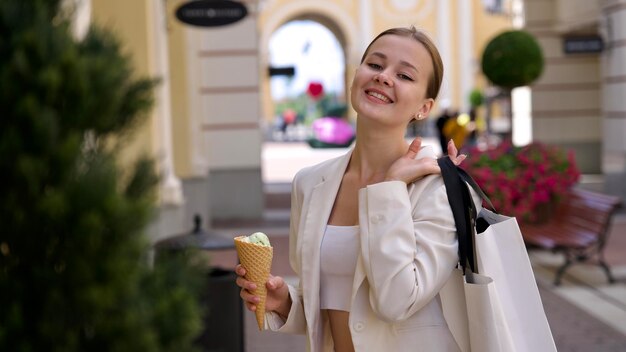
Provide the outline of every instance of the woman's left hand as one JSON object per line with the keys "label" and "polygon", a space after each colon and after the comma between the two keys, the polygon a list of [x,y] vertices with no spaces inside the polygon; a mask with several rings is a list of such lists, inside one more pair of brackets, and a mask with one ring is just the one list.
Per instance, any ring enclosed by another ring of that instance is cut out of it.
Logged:
{"label": "woman's left hand", "polygon": [[455,165],[459,165],[468,157],[464,154],[458,154],[458,151],[452,139],[449,140],[447,147],[448,151],[448,155]]}
{"label": "woman's left hand", "polygon": [[[436,158],[425,158],[415,159],[421,147],[422,138],[416,137],[410,145],[406,154],[394,162],[389,169],[384,181],[393,181],[397,180],[402,181],[408,184],[415,181],[424,176],[441,172]],[[452,140],[448,144],[448,155],[455,165],[461,164],[467,157],[463,154],[459,155],[457,149]]]}

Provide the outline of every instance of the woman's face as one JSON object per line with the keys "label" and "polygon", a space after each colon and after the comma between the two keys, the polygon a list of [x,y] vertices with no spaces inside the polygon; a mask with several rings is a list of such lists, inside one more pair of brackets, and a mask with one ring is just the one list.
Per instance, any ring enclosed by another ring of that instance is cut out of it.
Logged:
{"label": "woman's face", "polygon": [[429,53],[423,45],[412,38],[393,35],[384,35],[372,44],[363,62],[357,69],[351,88],[351,103],[361,118],[366,117],[387,124],[396,124],[401,123],[405,125],[419,114],[425,117],[433,103],[433,99],[426,99],[426,93],[429,80],[433,72],[432,60]]}

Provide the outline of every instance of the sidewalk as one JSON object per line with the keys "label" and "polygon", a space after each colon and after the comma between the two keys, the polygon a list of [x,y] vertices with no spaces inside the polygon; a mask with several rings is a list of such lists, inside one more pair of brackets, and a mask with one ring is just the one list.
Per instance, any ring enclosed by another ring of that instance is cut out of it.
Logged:
{"label": "sidewalk", "polygon": [[[543,251],[531,251],[530,256],[548,319],[559,351],[563,352],[586,351],[601,352],[626,351],[626,213],[615,216],[605,253],[617,282],[611,285],[607,283],[603,272],[597,266],[575,265],[569,269],[563,279],[561,286],[555,287],[552,283],[556,269],[563,259],[558,255]],[[302,143],[266,143],[263,152],[263,171],[266,193],[266,211],[264,220],[246,222],[220,221],[214,222],[213,226],[222,232],[235,234],[265,231],[272,239],[275,255],[272,272],[291,281],[297,280],[288,263],[289,183],[296,171],[303,167],[345,153],[346,149],[330,149],[314,150]],[[245,343],[247,352],[289,352],[305,350],[305,336],[258,332],[253,314],[245,311]],[[236,262],[236,254],[233,250],[217,254],[212,257],[213,265],[232,267]],[[437,141],[425,140],[426,145]]]}

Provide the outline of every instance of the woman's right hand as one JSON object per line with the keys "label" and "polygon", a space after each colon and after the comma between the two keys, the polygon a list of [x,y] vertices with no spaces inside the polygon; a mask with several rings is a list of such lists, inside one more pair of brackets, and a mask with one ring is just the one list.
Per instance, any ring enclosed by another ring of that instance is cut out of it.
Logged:
{"label": "woman's right hand", "polygon": [[[287,316],[291,307],[291,301],[287,285],[282,277],[270,275],[266,284],[267,292],[266,303],[265,301],[266,312],[274,311],[286,319]],[[244,302],[247,309],[254,312],[256,310],[256,306],[259,302],[260,298],[252,294],[252,291],[256,289],[258,286],[254,283],[245,279],[246,269],[239,263],[235,268],[235,272],[238,276],[235,283],[241,288],[240,295]]]}
{"label": "woman's right hand", "polygon": [[417,155],[421,148],[422,138],[416,137],[409,146],[406,154],[395,161],[389,168],[385,177],[385,181],[402,181],[408,184],[413,182],[429,174],[439,173],[440,170],[436,159],[428,157],[416,159]]}
{"label": "woman's right hand", "polygon": [[[428,157],[416,159],[421,147],[422,140],[417,136],[409,146],[408,150],[405,155],[395,161],[390,167],[385,177],[385,181],[393,181],[397,180],[402,181],[408,184],[413,182],[420,178],[430,174],[440,173],[441,171],[438,165],[437,159]],[[451,139],[447,146],[448,155],[455,165],[460,165],[467,156],[463,154],[458,154],[458,150]]]}

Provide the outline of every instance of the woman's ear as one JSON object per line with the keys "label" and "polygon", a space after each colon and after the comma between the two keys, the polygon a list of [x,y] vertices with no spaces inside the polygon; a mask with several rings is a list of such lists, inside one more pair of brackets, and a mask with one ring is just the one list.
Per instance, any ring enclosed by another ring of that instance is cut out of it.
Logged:
{"label": "woman's ear", "polygon": [[417,119],[423,119],[427,117],[431,110],[434,105],[434,100],[431,98],[429,98],[422,102],[422,103],[416,115],[421,117]]}

